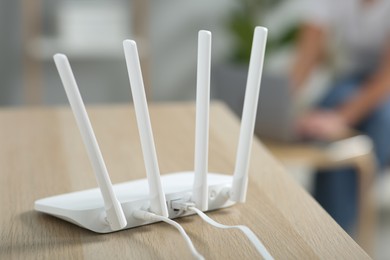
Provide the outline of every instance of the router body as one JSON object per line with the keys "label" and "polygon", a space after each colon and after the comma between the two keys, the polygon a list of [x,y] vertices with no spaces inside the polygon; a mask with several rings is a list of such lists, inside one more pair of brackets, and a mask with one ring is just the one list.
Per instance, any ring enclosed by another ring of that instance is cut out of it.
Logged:
{"label": "router body", "polygon": [[[69,193],[37,200],[35,203],[36,210],[65,220],[82,227],[98,233],[107,233],[114,232],[105,219],[105,209],[103,199],[99,188],[98,188]],[[132,211],[144,208],[147,209],[150,205],[150,198],[148,190],[148,179],[140,179],[113,185],[113,189],[121,205],[127,220],[127,224],[123,229],[131,228],[149,224],[157,221],[146,221],[133,217]],[[189,211],[184,213],[173,210],[170,204],[175,201],[185,201],[192,197],[193,182],[194,176],[194,172],[179,172],[161,176],[162,187],[165,193],[166,203],[170,219],[195,214],[195,212]],[[209,173],[207,178],[208,184],[208,194],[210,194],[208,201],[208,210],[215,210],[227,207],[236,204],[223,192],[231,188],[232,176],[212,173]]]}
{"label": "router body", "polygon": [[35,202],[35,210],[53,215],[87,229],[100,233],[107,233],[157,222],[144,217],[140,218],[137,212],[141,211],[164,217],[174,218],[194,214],[194,211],[182,210],[175,211],[172,205],[175,201],[183,203],[191,203],[198,209],[202,211],[214,210],[230,206],[237,202],[245,202],[248,179],[248,172],[250,152],[254,129],[267,33],[267,29],[262,27],[256,27],[252,47],[240,134],[238,143],[236,163],[233,176],[208,173],[208,148],[209,124],[211,32],[200,30],[198,41],[197,90],[194,172],[182,172],[161,176],[159,169],[141,70],[136,42],[127,39],[123,43],[126,62],[137,121],[147,178],[118,184],[112,185],[107,169],[86,110],[69,62],[66,56],[62,54],[54,54],[54,60],[87,151],[99,188],[70,193],[42,199]]}

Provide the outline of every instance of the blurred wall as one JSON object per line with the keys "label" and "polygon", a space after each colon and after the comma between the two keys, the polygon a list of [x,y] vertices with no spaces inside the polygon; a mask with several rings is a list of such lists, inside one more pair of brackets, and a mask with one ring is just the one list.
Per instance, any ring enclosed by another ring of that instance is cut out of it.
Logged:
{"label": "blurred wall", "polygon": [[170,0],[166,1],[152,1],[152,15],[151,37],[152,51],[151,55],[152,59],[152,79],[153,95],[156,100],[170,100],[189,99],[195,97],[196,77],[197,39],[198,30],[203,29],[212,31],[212,64],[217,64],[226,59],[231,45],[231,38],[226,28],[226,22],[231,11],[237,3],[233,0],[221,0],[209,1],[205,0],[191,1],[183,1]]}
{"label": "blurred wall", "polygon": [[21,25],[20,16],[20,1],[4,1],[0,1],[0,105],[17,105],[22,103],[22,71],[21,73],[22,63]]}
{"label": "blurred wall", "polygon": [[[22,1],[5,0],[0,2],[0,57],[0,105],[16,105],[23,104],[24,87],[33,85],[25,77],[22,65],[22,52],[42,66],[42,82],[39,87],[42,94],[42,103],[47,105],[66,104],[66,97],[51,56],[58,51],[68,55],[82,94],[86,103],[130,102],[131,98],[128,79],[122,48],[122,40],[126,38],[136,38],[132,30],[133,2],[123,0],[108,1],[72,0],[42,0],[41,30],[40,34],[22,44]],[[161,1],[151,0],[149,11],[149,32],[145,32],[149,39],[148,57],[150,61],[150,72],[149,81],[153,100],[159,101],[191,99],[195,97],[196,69],[197,32],[201,29],[211,30],[213,34],[212,62],[216,63],[225,59],[230,45],[230,39],[225,27],[225,22],[232,8],[237,4],[234,0],[198,1],[183,1],[173,0]],[[139,52],[144,52],[142,41],[138,41]],[[112,15],[117,11],[117,16]]]}

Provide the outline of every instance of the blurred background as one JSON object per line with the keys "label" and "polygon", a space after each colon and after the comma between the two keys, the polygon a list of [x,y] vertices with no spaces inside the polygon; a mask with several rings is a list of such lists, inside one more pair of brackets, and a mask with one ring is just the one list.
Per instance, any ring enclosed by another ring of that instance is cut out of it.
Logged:
{"label": "blurred background", "polygon": [[[68,55],[85,102],[89,104],[98,104],[132,102],[122,47],[122,41],[129,38],[137,41],[148,99],[152,102],[195,100],[197,32],[202,29],[209,30],[213,33],[212,58],[212,97],[226,102],[239,115],[242,102],[237,96],[243,96],[247,66],[249,59],[253,30],[256,25],[268,26],[269,32],[265,65],[265,73],[288,76],[292,65],[299,31],[307,4],[307,0],[286,1],[282,0],[262,0],[254,1],[222,0],[208,1],[168,0],[164,1],[138,0],[129,1],[121,0],[108,1],[96,0],[0,0],[0,106],[31,106],[64,105],[68,103],[52,58],[53,54],[60,52]],[[374,183],[377,219],[376,223],[374,245],[374,256],[378,259],[390,259],[390,248],[387,246],[390,240],[390,170],[383,170]],[[298,103],[302,111],[310,107],[324,94],[331,79],[331,70],[325,66],[318,66],[305,82],[306,87],[299,97]],[[313,190],[311,168],[306,165],[286,164],[287,168],[293,177],[310,192]]]}
{"label": "blurred background", "polygon": [[[292,8],[291,16],[287,17],[282,13],[287,10],[281,10],[274,14],[268,15],[263,6],[267,5],[273,8],[281,1],[251,1],[219,0],[210,3],[202,0],[195,3],[188,1],[131,1],[117,0],[108,2],[84,0],[78,1],[67,0],[57,1],[50,0],[30,1],[12,1],[2,0],[0,4],[1,59],[0,67],[1,89],[0,105],[43,105],[65,104],[66,99],[52,59],[53,54],[59,52],[65,53],[69,57],[86,102],[129,102],[128,83],[122,48],[122,40],[129,38],[137,40],[149,96],[154,101],[193,99],[195,95],[197,35],[198,30],[203,29],[213,31],[213,52],[212,62],[214,68],[244,63],[246,66],[250,50],[253,27],[258,24],[273,24],[276,29],[271,30],[271,35],[280,38],[288,36],[286,30],[290,30],[291,20],[297,20],[299,8],[292,6],[280,9]],[[287,42],[293,39],[280,39]],[[282,66],[288,68],[287,63]],[[250,15],[245,14],[250,11]]]}

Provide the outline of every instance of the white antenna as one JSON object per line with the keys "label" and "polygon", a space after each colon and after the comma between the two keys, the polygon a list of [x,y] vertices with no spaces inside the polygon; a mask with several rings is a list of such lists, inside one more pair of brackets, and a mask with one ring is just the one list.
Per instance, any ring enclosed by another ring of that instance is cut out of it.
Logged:
{"label": "white antenna", "polygon": [[163,192],[160,178],[160,174],[157,157],[149,114],[140,64],[137,47],[135,41],[129,40],[125,40],[123,44],[130,83],[136,115],[139,132],[146,170],[149,186],[149,191],[151,202],[151,211],[162,216],[168,217],[168,211],[164,192]]}
{"label": "white antenna", "polygon": [[243,111],[241,120],[241,124],[238,147],[237,150],[236,162],[233,179],[232,188],[230,196],[233,201],[241,202],[245,202],[247,189],[250,154],[252,144],[254,128],[256,116],[259,95],[261,78],[262,73],[267,35],[267,29],[263,27],[256,27],[253,39],[250,61],[249,65],[247,82],[245,96]]}
{"label": "white antenna", "polygon": [[70,104],[83,140],[96,177],[104,201],[105,209],[107,216],[107,220],[112,230],[119,230],[123,228],[127,225],[127,222],[121,205],[117,199],[113,190],[112,184],[107,171],[106,166],[101,153],[83,102],[74,76],[68,60],[66,56],[62,54],[54,54],[54,60],[61,78],[63,84]]}
{"label": "white antenna", "polygon": [[197,82],[196,113],[195,156],[195,162],[194,179],[192,200],[194,201],[197,207],[203,211],[208,210],[208,186],[207,182],[208,162],[209,116],[210,90],[211,45],[211,32],[202,30],[198,33]]}

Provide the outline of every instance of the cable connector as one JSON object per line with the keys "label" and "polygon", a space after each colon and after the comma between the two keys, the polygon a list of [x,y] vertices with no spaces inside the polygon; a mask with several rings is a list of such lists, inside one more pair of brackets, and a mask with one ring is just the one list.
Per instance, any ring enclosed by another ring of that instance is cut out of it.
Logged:
{"label": "cable connector", "polygon": [[149,221],[161,221],[156,214],[143,210],[135,210],[132,215],[136,218],[139,219]]}
{"label": "cable connector", "polygon": [[189,201],[179,200],[174,200],[176,201],[172,201],[171,204],[172,209],[182,211],[190,211],[189,207],[196,207],[195,203]]}

